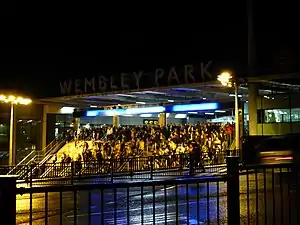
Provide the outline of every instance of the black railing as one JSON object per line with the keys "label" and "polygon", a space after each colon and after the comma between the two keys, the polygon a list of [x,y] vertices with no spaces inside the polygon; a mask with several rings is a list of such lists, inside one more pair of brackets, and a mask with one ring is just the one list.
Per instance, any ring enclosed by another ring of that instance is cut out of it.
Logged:
{"label": "black railing", "polygon": [[[65,178],[73,179],[84,178],[89,178],[93,176],[108,177],[112,180],[117,177],[140,179],[152,179],[161,176],[174,176],[179,177],[188,175],[189,176],[200,173],[213,173],[218,172],[223,169],[225,169],[225,160],[226,158],[224,154],[219,154],[218,157],[211,158],[205,157],[198,158],[191,154],[182,154],[180,155],[165,155],[146,157],[135,157],[119,159],[112,158],[107,160],[82,162],[74,162],[68,163],[64,162],[54,163],[46,163],[40,166],[33,165],[21,167],[24,171],[19,179],[28,181],[34,179]],[[16,176],[20,174],[12,174]]]}
{"label": "black railing", "polygon": [[212,222],[223,221],[227,221],[226,202],[226,193],[224,192],[227,179],[226,177],[214,177],[216,178],[202,179],[198,178],[175,180],[111,184],[60,186],[31,188],[18,188],[17,195],[16,217],[17,223],[28,223],[39,220],[41,224],[112,224],[189,224],[193,224],[194,221]]}
{"label": "black railing", "polygon": [[72,224],[131,224],[245,224],[300,224],[300,205],[299,167],[291,164],[273,165],[260,165],[248,167],[240,167],[238,157],[227,157],[227,174],[223,176],[182,178],[156,181],[152,180],[140,182],[115,183],[83,184],[26,188],[16,188],[16,177],[0,177],[1,201],[6,204],[0,204],[0,216],[5,219],[5,224]]}

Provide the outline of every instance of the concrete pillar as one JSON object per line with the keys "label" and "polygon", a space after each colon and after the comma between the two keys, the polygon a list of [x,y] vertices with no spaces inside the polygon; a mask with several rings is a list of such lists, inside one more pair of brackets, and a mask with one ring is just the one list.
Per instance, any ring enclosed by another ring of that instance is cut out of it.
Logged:
{"label": "concrete pillar", "polygon": [[248,101],[248,105],[249,123],[249,135],[257,135],[257,99],[259,95],[258,94],[258,88],[257,84],[253,83],[249,83],[248,86],[248,96],[249,94]]}
{"label": "concrete pillar", "polygon": [[167,124],[167,120],[166,113],[160,113],[159,116],[159,124],[161,127],[165,127]]}
{"label": "concrete pillar", "polygon": [[41,148],[42,150],[45,149],[45,148],[47,144],[47,116],[49,109],[48,105],[43,105],[43,109],[42,124],[42,135]]}
{"label": "concrete pillar", "polygon": [[113,123],[112,121],[113,126],[118,127],[119,125],[119,116],[113,116]]}

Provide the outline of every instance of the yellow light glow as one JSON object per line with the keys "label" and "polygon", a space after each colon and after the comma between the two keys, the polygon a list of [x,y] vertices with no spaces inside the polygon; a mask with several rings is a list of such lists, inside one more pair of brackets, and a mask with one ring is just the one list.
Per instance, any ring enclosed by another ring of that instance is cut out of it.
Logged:
{"label": "yellow light glow", "polygon": [[27,105],[33,102],[32,101],[32,100],[28,98],[18,97],[17,97],[13,95],[6,96],[6,95],[1,94],[0,97],[0,102],[8,103],[17,104]]}
{"label": "yellow light glow", "polygon": [[233,87],[232,86],[232,75],[228,72],[224,72],[217,76],[218,81],[220,81],[223,86]]}

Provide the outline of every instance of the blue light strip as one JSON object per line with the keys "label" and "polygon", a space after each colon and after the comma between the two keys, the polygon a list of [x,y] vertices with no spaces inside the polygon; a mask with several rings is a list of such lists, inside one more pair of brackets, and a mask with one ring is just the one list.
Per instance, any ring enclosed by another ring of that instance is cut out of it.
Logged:
{"label": "blue light strip", "polygon": [[200,104],[190,104],[174,105],[170,107],[170,111],[173,112],[177,112],[192,111],[196,111],[211,110],[215,110],[219,108],[218,103],[202,103]]}
{"label": "blue light strip", "polygon": [[127,115],[132,115],[148,113],[158,113],[165,112],[166,110],[166,108],[162,106],[158,106],[156,107],[152,107],[134,108],[122,109],[104,110],[91,110],[86,112],[86,116],[89,117],[104,116],[108,116]]}
{"label": "blue light strip", "polygon": [[135,108],[129,108],[125,110],[125,114],[133,115],[137,114],[152,113],[159,113],[164,112],[166,111],[166,107],[160,106],[156,106],[158,107],[151,107]]}
{"label": "blue light strip", "polygon": [[219,108],[219,104],[217,103],[203,103],[199,104],[190,104],[176,105],[164,107],[164,106],[149,107],[133,108],[123,109],[101,110],[89,110],[85,113],[87,117],[108,116],[131,115],[143,114],[148,113],[153,113],[172,112],[189,112],[196,111],[211,110],[215,110]]}
{"label": "blue light strip", "polygon": [[115,109],[111,110],[90,110],[86,112],[86,116],[88,117],[105,116],[113,116],[125,114],[125,110],[123,109]]}

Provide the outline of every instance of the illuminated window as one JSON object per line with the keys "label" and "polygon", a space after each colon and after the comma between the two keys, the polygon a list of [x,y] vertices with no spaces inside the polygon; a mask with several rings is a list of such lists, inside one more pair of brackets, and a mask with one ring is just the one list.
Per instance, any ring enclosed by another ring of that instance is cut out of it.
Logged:
{"label": "illuminated window", "polygon": [[292,122],[295,123],[300,122],[300,108],[295,108],[291,109],[272,109],[262,110],[258,110],[258,123],[288,123]]}

